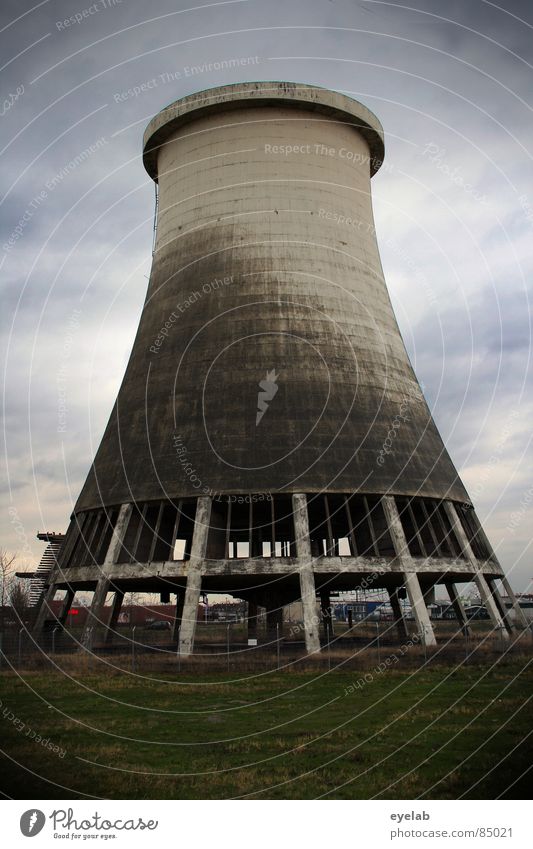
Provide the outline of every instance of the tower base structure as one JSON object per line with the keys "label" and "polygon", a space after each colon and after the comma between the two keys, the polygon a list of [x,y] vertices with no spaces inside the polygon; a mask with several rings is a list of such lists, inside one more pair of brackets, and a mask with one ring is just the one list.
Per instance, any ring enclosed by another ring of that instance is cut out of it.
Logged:
{"label": "tower base structure", "polygon": [[[37,635],[45,625],[56,593],[66,589],[69,607],[76,591],[95,592],[81,641],[83,648],[89,651],[112,640],[125,592],[176,593],[176,620],[174,632],[182,658],[193,654],[200,594],[223,592],[248,601],[252,637],[256,634],[258,605],[267,609],[267,635],[274,639],[282,606],[301,599],[306,653],[319,653],[321,624],[331,637],[330,592],[380,588],[389,592],[399,639],[410,633],[398,599],[401,593],[409,598],[412,620],[421,642],[428,647],[437,644],[426,601],[439,584],[446,588],[462,631],[467,634],[469,626],[456,584],[475,582],[494,629],[507,641],[514,628],[528,627],[524,615],[472,509],[450,501],[416,497],[326,493],[287,495],[232,495],[140,504],[123,504],[111,511],[95,510],[73,517],[57,566],[51,573],[35,626]],[[511,618],[502,599],[499,582],[512,603],[515,615]],[[110,618],[103,610],[109,593],[115,594]]]}

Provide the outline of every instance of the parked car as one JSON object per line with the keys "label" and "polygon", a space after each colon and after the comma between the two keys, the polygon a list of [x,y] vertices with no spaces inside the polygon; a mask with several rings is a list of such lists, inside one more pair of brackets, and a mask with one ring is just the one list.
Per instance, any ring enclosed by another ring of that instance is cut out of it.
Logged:
{"label": "parked car", "polygon": [[490,618],[488,612],[485,607],[478,605],[473,605],[465,608],[465,614],[468,619],[487,620]]}
{"label": "parked car", "polygon": [[171,630],[171,623],[167,620],[156,620],[145,626],[147,630]]}

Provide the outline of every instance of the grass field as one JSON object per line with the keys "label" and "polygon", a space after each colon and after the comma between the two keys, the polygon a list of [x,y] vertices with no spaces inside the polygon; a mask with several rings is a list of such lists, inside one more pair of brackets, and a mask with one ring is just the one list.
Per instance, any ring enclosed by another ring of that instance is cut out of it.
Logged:
{"label": "grass field", "polygon": [[1,674],[2,787],[6,796],[23,799],[88,797],[109,798],[365,798],[520,798],[530,791],[533,744],[530,736],[533,671],[527,656],[467,666],[434,665],[416,670],[389,669],[376,675],[361,671],[274,672],[232,677],[221,673],[199,676],[168,672],[156,681],[118,671],[73,666],[68,675],[56,670]]}

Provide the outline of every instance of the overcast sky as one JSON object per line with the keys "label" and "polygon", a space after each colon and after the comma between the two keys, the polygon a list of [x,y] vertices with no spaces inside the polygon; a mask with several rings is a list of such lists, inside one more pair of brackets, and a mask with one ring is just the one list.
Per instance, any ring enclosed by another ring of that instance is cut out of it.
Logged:
{"label": "overcast sky", "polygon": [[[3,0],[0,45],[2,71],[1,138],[1,267],[7,479],[1,546],[19,553],[19,565],[36,563],[44,547],[34,537],[38,530],[64,531],[109,416],[127,361],[141,311],[151,263],[154,188],[140,161],[142,134],[149,119],[165,105],[186,94],[217,85],[253,79],[299,81],[333,88],[359,99],[378,115],[386,132],[386,165],[372,181],[377,231],[387,283],[410,356],[437,423],[503,565],[517,590],[531,589],[533,497],[531,450],[533,403],[530,365],[533,262],[532,102],[533,92],[533,7],[525,0],[449,2],[418,0],[402,3],[346,0],[233,0],[205,4],[192,0],[112,0],[28,3]],[[237,70],[217,70],[210,66],[232,58],[250,60]],[[85,150],[82,164],[69,166]]]}

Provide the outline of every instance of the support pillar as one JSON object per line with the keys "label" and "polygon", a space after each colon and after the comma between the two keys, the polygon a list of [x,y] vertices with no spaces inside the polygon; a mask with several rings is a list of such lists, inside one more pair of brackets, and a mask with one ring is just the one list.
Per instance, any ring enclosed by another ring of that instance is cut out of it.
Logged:
{"label": "support pillar", "polygon": [[501,574],[500,579],[505,590],[512,604],[515,615],[514,623],[517,628],[529,629],[529,624],[522,608],[520,607],[519,602],[506,576],[502,575]]}
{"label": "support pillar", "polygon": [[417,573],[414,571],[405,572],[405,584],[417,626],[419,634],[424,645],[429,646],[436,646],[436,640],[429,615],[421,589]]}
{"label": "support pillar", "polygon": [[395,552],[395,562],[404,571],[405,585],[420,636],[426,646],[433,646],[437,644],[433,628],[424,599],[418,578],[403,529],[394,496],[383,496],[382,503],[384,511]]}
{"label": "support pillar", "polygon": [[182,590],[176,593],[176,599],[175,616],[172,635],[173,641],[177,643],[178,642],[183,614],[184,603],[185,599],[185,592]]}
{"label": "support pillar", "polygon": [[447,515],[453,530],[459,542],[465,556],[470,563],[474,574],[474,579],[479,591],[481,599],[488,612],[494,628],[500,631],[503,639],[509,638],[505,623],[502,617],[485,578],[479,567],[478,562],[469,543],[453,502],[445,501],[444,506]]}
{"label": "support pillar", "polygon": [[406,622],[404,618],[397,589],[393,590],[388,590],[391,607],[393,612],[394,622],[397,630],[398,636],[400,640],[407,638],[409,634]]}
{"label": "support pillar", "polygon": [[102,615],[108,591],[110,587],[110,581],[108,577],[102,576],[98,581],[93,597],[82,636],[81,643],[84,648],[91,652],[93,646],[97,628],[102,622]]}
{"label": "support pillar", "polygon": [[296,548],[300,581],[300,588],[303,612],[306,649],[309,654],[320,652],[320,643],[318,629],[318,617],[316,611],[316,593],[314,575],[312,563],[307,506],[307,500],[305,494],[297,493],[292,496],[293,513]]}
{"label": "support pillar", "polygon": [[110,574],[113,566],[117,559],[132,512],[132,504],[123,504],[121,506],[101,570],[101,576],[98,581],[81,639],[81,647],[91,652],[98,626],[102,623],[103,609],[108,591],[111,585]]}
{"label": "support pillar", "polygon": [[451,582],[446,582],[445,585],[459,625],[464,636],[469,636],[471,630],[466,615],[463,604],[457,591],[455,583]]}
{"label": "support pillar", "polygon": [[51,607],[51,605],[54,600],[57,589],[56,584],[51,584],[46,591],[42,600],[33,630],[36,636],[38,636],[42,633],[46,619],[54,616]]}
{"label": "support pillar", "polygon": [[105,643],[109,646],[112,642],[115,634],[120,613],[124,597],[124,592],[120,590],[116,590],[115,593],[110,617],[105,638]]}
{"label": "support pillar", "polygon": [[257,639],[257,625],[258,607],[256,601],[248,601],[247,621],[248,631],[248,639],[254,640]]}
{"label": "support pillar", "polygon": [[184,657],[189,656],[193,650],[198,608],[200,597],[202,581],[201,567],[206,555],[208,537],[211,515],[211,497],[198,497],[190,557],[187,564],[187,580],[179,639],[179,647],[180,655]]}
{"label": "support pillar", "polygon": [[502,620],[510,636],[513,632],[513,625],[508,611],[499,592],[495,582],[495,579],[487,577],[486,581]]}
{"label": "support pillar", "polygon": [[68,615],[68,611],[70,610],[75,594],[75,590],[68,588],[66,594],[61,610],[59,617],[59,623],[63,628],[67,620]]}
{"label": "support pillar", "polygon": [[193,653],[194,641],[196,628],[199,602],[200,598],[202,581],[201,571],[199,566],[189,570],[182,612],[181,624],[179,632],[179,650],[181,656],[186,657]]}
{"label": "support pillar", "polygon": [[492,594],[484,575],[479,571],[474,578],[479,591],[481,599],[488,612],[495,630],[499,631],[503,640],[509,639],[509,635],[505,623]]}

